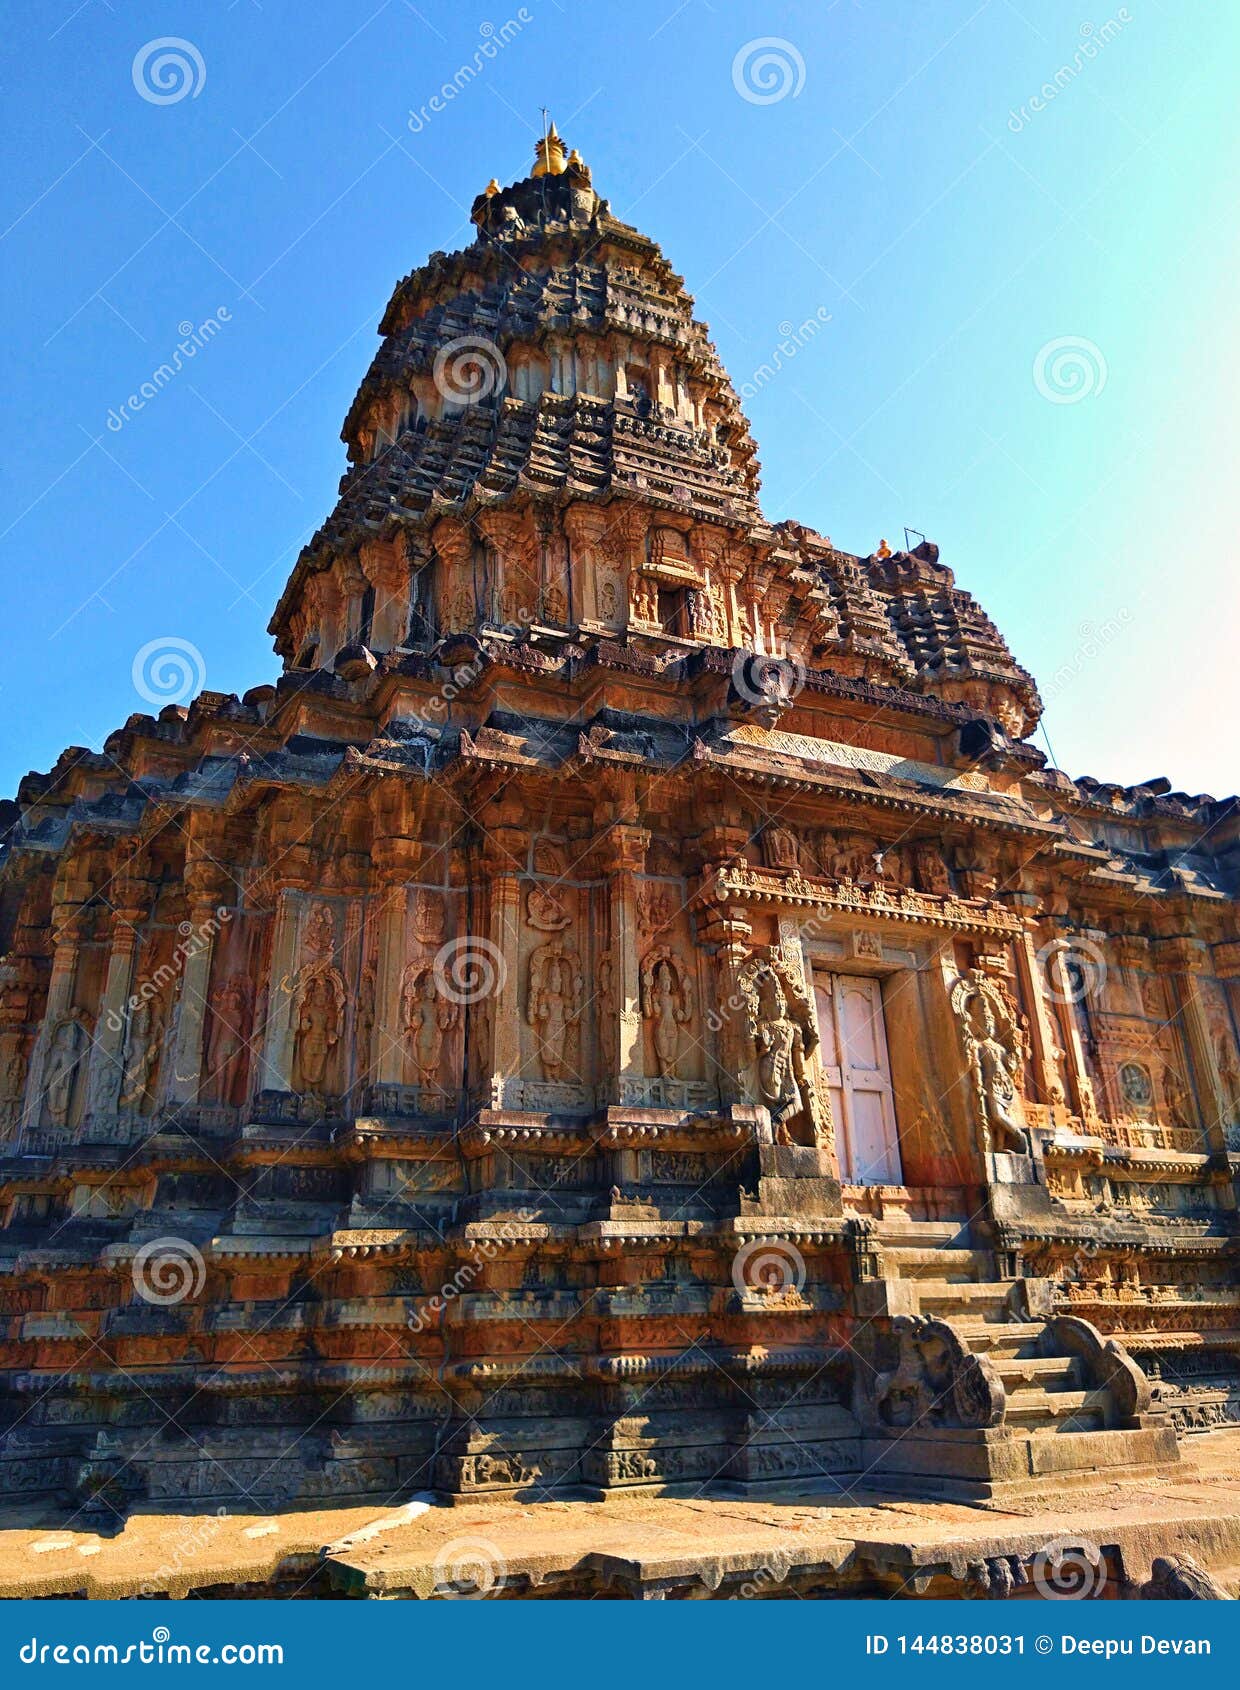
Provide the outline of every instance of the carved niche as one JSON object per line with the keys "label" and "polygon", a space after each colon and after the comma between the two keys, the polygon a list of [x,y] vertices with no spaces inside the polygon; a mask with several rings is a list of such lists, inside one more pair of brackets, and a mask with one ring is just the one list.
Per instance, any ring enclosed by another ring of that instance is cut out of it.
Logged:
{"label": "carved niche", "polygon": [[226,1107],[241,1107],[247,1099],[249,1044],[252,1022],[252,993],[249,979],[244,973],[234,973],[223,981],[212,998],[212,1021],[208,1052],[208,1068],[219,1102]]}
{"label": "carved niche", "polygon": [[823,1145],[829,1142],[829,1128],[807,1063],[818,1043],[818,1032],[810,1001],[799,980],[774,958],[756,955],[743,965],[738,980],[746,1011],[746,1037],[753,1054],[754,1070],[759,1096],[770,1112],[778,1143]]}
{"label": "carved niche", "polygon": [[401,990],[401,1027],[406,1049],[420,1086],[441,1095],[444,1091],[444,1062],[447,1039],[458,1023],[461,1007],[441,995],[432,963],[413,963],[405,970]]}
{"label": "carved niche", "polygon": [[659,946],[648,953],[641,968],[641,1009],[649,1032],[655,1072],[662,1078],[678,1079],[684,1043],[684,1029],[693,1021],[694,995],[690,974],[681,958],[667,946]]}
{"label": "carved niche", "polygon": [[579,957],[570,942],[557,938],[542,944],[532,952],[529,961],[526,1002],[526,1019],[534,1034],[543,1078],[557,1082],[575,1082],[581,1080],[577,1052],[579,1026],[584,1005],[584,979]]}
{"label": "carved niche", "polygon": [[84,1060],[90,1041],[90,1030],[85,1017],[79,1012],[75,1011],[57,1025],[51,1037],[43,1075],[43,1119],[46,1125],[63,1129],[76,1123],[80,1113]]}
{"label": "carved niche", "polygon": [[166,1025],[164,1007],[158,998],[141,1000],[133,1010],[126,1039],[124,1064],[119,1101],[120,1109],[146,1112],[152,1105],[163,1050]]}
{"label": "carved niche", "polygon": [[956,982],[950,995],[971,1077],[974,1109],[984,1151],[997,1150],[1028,1154],[1028,1138],[1020,1117],[1018,1079],[1022,1066],[1022,1035],[1015,1006],[1006,990],[996,981],[974,968]]}
{"label": "carved niche", "polygon": [[344,981],[338,969],[326,961],[310,963],[302,971],[299,983],[294,1028],[292,1088],[295,1093],[320,1097],[338,1095],[341,1090],[338,1071],[341,1040],[344,1032],[346,993]]}

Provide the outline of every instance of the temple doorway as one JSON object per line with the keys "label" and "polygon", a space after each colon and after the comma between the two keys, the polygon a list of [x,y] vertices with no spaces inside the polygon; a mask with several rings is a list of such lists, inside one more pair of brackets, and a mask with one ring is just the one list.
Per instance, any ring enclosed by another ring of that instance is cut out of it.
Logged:
{"label": "temple doorway", "polygon": [[868,976],[840,974],[815,974],[815,997],[821,1043],[821,1058],[835,1122],[841,1181],[847,1184],[900,1185],[903,1181],[880,982]]}

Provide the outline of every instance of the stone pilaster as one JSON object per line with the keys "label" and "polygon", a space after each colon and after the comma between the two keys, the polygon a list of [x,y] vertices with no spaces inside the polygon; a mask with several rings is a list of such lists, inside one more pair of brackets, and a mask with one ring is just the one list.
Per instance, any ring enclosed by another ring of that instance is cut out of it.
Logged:
{"label": "stone pilaster", "polygon": [[629,1102],[644,1077],[644,1061],[640,971],[641,963],[637,900],[637,876],[643,867],[651,836],[645,828],[622,825],[608,832],[606,844],[610,891],[612,992],[615,1016],[612,1026],[600,1028],[600,1039],[607,1041],[613,1095],[610,1101]]}
{"label": "stone pilaster", "polygon": [[80,908],[79,904],[57,903],[53,907],[52,926],[54,946],[45,1010],[33,1051],[28,1071],[22,1122],[22,1134],[39,1129],[41,1122],[43,1099],[43,1076],[50,1045],[57,1028],[73,1007],[80,936]]}
{"label": "stone pilaster", "polygon": [[87,1112],[92,1119],[113,1115],[117,1112],[124,1071],[125,1044],[129,1023],[129,1001],[132,991],[133,971],[138,941],[137,912],[119,911],[114,913],[110,953],[90,1064]]}
{"label": "stone pilaster", "polygon": [[1206,1011],[1196,977],[1208,968],[1208,953],[1204,944],[1192,938],[1177,937],[1155,942],[1153,951],[1169,980],[1176,1008],[1175,1019],[1181,1027],[1193,1074],[1206,1144],[1210,1150],[1225,1151],[1229,1109],[1226,1091],[1219,1074]]}
{"label": "stone pilaster", "polygon": [[295,889],[286,887],[277,891],[268,975],[266,1023],[264,1028],[259,1087],[261,1091],[289,1092],[291,1084],[293,1033],[292,1017],[299,903],[299,894]]}

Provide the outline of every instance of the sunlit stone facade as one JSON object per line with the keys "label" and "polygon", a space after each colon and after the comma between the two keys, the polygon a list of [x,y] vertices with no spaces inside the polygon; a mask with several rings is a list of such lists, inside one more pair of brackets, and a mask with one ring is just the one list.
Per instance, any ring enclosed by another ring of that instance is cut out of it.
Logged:
{"label": "sunlit stone facade", "polygon": [[414,1492],[556,1494],[865,1482],[927,1495],[1001,1496],[1041,1479],[1170,1467],[1191,1431],[1240,1417],[1234,1156],[1240,1149],[1236,802],[1067,779],[1033,749],[1037,687],[932,544],[856,557],[801,524],[763,519],[755,447],[738,399],[680,280],[653,242],[618,220],[553,134],[532,177],[478,197],[474,245],[430,260],[397,285],[344,433],[350,461],[335,510],[298,560],[271,622],[284,669],[275,684],[131,717],[98,753],[72,748],[4,807],[0,989],[0,1479],[7,1493],[121,1510],[140,1500],[240,1506]]}

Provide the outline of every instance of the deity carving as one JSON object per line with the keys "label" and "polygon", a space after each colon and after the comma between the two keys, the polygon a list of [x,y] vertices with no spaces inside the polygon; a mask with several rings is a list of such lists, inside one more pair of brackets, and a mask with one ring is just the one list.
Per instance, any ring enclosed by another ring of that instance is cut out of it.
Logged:
{"label": "deity carving", "polygon": [[677,1079],[684,1037],[683,1030],[692,1020],[694,1004],[693,986],[685,965],[675,953],[665,947],[659,947],[647,955],[641,971],[641,1011],[650,1028],[656,1071],[662,1078]]}
{"label": "deity carving", "polygon": [[941,849],[938,845],[930,842],[916,843],[912,849],[913,871],[917,887],[923,893],[940,896],[950,895],[952,889],[949,869]]}
{"label": "deity carving", "polygon": [[952,987],[951,999],[971,1074],[975,1109],[984,1149],[1028,1154],[1028,1138],[1019,1116],[1018,1077],[1022,1069],[1021,1032],[1014,1005],[1001,985],[974,968]]}
{"label": "deity carving", "polygon": [[126,1053],[119,1102],[121,1108],[141,1110],[148,1101],[162,1052],[165,1028],[163,1009],[158,1000],[143,1000],[135,1008],[130,1020],[126,1044]]}
{"label": "deity carving", "polygon": [[412,917],[412,927],[415,938],[422,943],[436,945],[442,941],[444,930],[444,912],[442,900],[437,894],[425,888],[418,888],[414,894]]}
{"label": "deity carving", "polygon": [[76,1013],[60,1021],[51,1038],[43,1078],[46,1119],[51,1126],[63,1128],[71,1124],[79,1091],[83,1061],[89,1042],[89,1033],[82,1017]]}
{"label": "deity carving", "polygon": [[527,1022],[534,1030],[539,1058],[545,1078],[552,1081],[571,1080],[578,1078],[575,1067],[576,1037],[583,1007],[583,976],[576,952],[565,942],[553,941],[539,947],[530,957],[526,1015]]}
{"label": "deity carving", "polygon": [[331,911],[324,903],[313,906],[306,920],[303,942],[303,949],[308,956],[321,959],[331,955],[335,947],[335,930]]}
{"label": "deity carving", "polygon": [[799,849],[796,837],[791,829],[777,824],[771,824],[764,829],[762,835],[762,846],[764,861],[768,868],[795,871],[800,867]]}
{"label": "deity carving", "polygon": [[208,1055],[209,1070],[221,1104],[227,1107],[239,1107],[245,1102],[249,1048],[251,996],[248,978],[239,972],[227,978],[215,994],[212,1005],[212,1024]]}
{"label": "deity carving", "polygon": [[657,580],[638,571],[633,571],[628,579],[633,620],[648,623],[655,623],[658,619],[658,585]]}
{"label": "deity carving", "polygon": [[530,927],[543,932],[560,932],[570,924],[572,917],[563,900],[547,888],[535,885],[530,888],[527,899],[527,921]]}
{"label": "deity carving", "polygon": [[800,1127],[814,1144],[828,1143],[830,1134],[821,1101],[807,1065],[818,1043],[817,1027],[807,995],[791,973],[776,962],[756,955],[741,970],[739,985],[746,1007],[746,1034],[753,1050],[758,1091],[771,1115],[778,1143],[799,1143],[795,1129]]}
{"label": "deity carving", "polygon": [[1240,1064],[1237,1060],[1236,1042],[1221,1013],[1210,1016],[1210,1030],[1224,1103],[1229,1121],[1240,1118]]}
{"label": "deity carving", "polygon": [[336,1055],[344,1029],[345,990],[343,981],[337,969],[318,967],[309,972],[301,985],[295,1023],[292,1089],[297,1093],[320,1096],[332,1092]]}
{"label": "deity carving", "polygon": [[1183,1079],[1178,1071],[1170,1065],[1165,1065],[1162,1074],[1162,1087],[1168,1126],[1183,1130],[1190,1128],[1192,1124],[1191,1100]]}
{"label": "deity carving", "polygon": [[364,965],[360,978],[356,1019],[357,1027],[357,1068],[359,1084],[369,1084],[373,1065],[373,1040],[377,1011],[377,970],[373,959]]}
{"label": "deity carving", "polygon": [[445,1041],[459,1019],[459,1006],[441,996],[436,984],[433,967],[429,964],[415,964],[406,969],[401,992],[401,1026],[406,1045],[420,1085],[436,1092],[443,1090],[442,1075]]}

